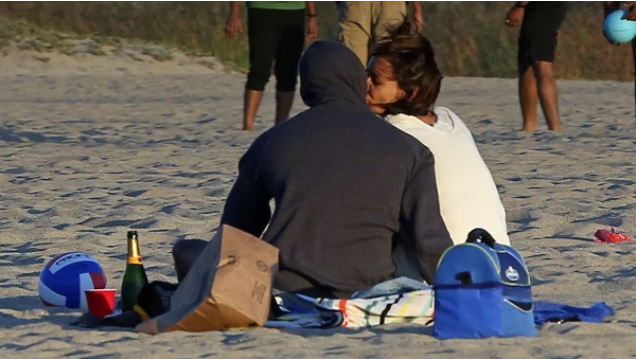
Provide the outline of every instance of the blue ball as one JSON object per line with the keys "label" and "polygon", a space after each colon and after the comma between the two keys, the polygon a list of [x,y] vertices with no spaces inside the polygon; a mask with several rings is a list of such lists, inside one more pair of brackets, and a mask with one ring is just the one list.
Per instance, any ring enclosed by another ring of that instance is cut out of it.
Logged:
{"label": "blue ball", "polygon": [[607,38],[612,41],[618,43],[626,43],[632,41],[636,35],[636,21],[634,21],[623,19],[629,13],[624,10],[616,10],[607,16],[604,22],[604,31]]}

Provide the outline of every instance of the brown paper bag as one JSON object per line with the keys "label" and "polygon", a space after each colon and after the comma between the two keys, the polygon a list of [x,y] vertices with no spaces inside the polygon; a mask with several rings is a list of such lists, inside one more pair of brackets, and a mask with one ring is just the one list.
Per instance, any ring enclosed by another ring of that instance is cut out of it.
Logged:
{"label": "brown paper bag", "polygon": [[172,298],[170,311],[138,325],[135,331],[150,334],[154,334],[178,330],[196,332],[264,325],[269,315],[273,278],[278,268],[278,249],[262,240],[228,225],[223,225],[209,242],[177,289]]}

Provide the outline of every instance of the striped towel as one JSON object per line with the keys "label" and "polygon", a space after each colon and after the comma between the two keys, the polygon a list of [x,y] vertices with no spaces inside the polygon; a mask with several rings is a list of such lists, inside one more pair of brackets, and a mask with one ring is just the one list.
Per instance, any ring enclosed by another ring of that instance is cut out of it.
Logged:
{"label": "striped towel", "polygon": [[350,299],[336,299],[314,298],[301,295],[283,292],[275,292],[274,297],[282,313],[272,318],[266,323],[264,327],[289,328],[330,328],[337,327],[360,328],[386,324],[403,323],[414,323],[429,326],[433,324],[434,306],[434,297],[432,288],[416,281],[417,285],[411,285],[405,277],[396,280],[385,282],[364,292],[371,297],[355,295]]}

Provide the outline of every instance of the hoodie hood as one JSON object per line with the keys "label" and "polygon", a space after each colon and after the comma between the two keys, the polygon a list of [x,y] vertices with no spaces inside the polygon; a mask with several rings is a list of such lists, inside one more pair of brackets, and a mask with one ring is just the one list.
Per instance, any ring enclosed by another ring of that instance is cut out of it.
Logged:
{"label": "hoodie hood", "polygon": [[319,40],[310,45],[303,55],[299,64],[300,86],[300,93],[303,101],[308,107],[312,107],[329,102],[342,101],[361,106],[368,106],[366,102],[367,87],[366,70],[355,53],[341,43],[327,40]]}

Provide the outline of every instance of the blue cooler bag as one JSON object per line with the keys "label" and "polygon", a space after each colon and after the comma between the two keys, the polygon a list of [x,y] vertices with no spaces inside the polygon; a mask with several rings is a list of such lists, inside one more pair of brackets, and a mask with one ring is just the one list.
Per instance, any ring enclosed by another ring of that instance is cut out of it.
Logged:
{"label": "blue cooler bag", "polygon": [[439,339],[467,339],[493,337],[536,336],[533,311],[530,276],[524,261],[518,252],[510,246],[497,244],[490,234],[482,229],[475,229],[469,233],[466,243],[453,246],[442,255],[438,264],[434,285],[435,297],[435,317],[433,336]]}

